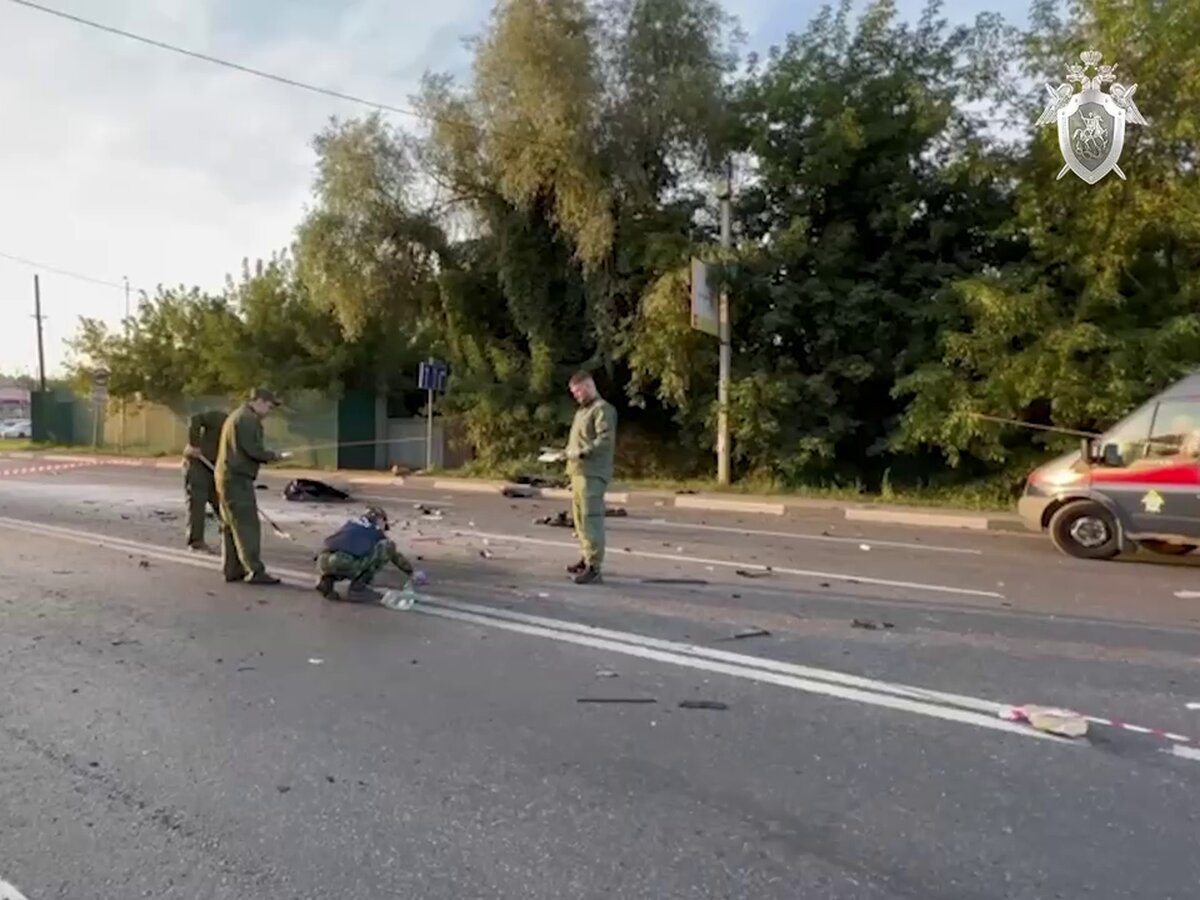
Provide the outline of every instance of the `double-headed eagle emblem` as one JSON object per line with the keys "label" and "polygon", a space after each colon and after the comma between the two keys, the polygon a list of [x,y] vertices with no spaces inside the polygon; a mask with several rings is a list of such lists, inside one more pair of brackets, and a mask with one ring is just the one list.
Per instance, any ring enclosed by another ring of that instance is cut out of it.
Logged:
{"label": "double-headed eagle emblem", "polygon": [[[1056,121],[1060,148],[1065,164],[1057,176],[1059,180],[1070,170],[1088,184],[1095,184],[1112,170],[1122,179],[1126,177],[1118,164],[1123,147],[1126,124],[1148,125],[1133,100],[1138,85],[1126,86],[1116,81],[1116,64],[1101,65],[1102,53],[1090,50],[1080,54],[1081,63],[1068,66],[1067,80],[1057,87],[1045,84],[1051,99],[1035,125],[1041,127]],[[1101,87],[1106,84],[1112,85],[1106,94]],[[1080,85],[1080,90],[1076,93],[1073,85]]]}

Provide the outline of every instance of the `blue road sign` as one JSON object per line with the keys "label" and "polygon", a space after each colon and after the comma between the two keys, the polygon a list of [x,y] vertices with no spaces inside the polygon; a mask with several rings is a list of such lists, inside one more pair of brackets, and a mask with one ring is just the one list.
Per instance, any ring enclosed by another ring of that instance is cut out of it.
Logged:
{"label": "blue road sign", "polygon": [[444,392],[448,378],[448,366],[443,362],[431,358],[419,364],[418,383],[420,389],[432,392]]}

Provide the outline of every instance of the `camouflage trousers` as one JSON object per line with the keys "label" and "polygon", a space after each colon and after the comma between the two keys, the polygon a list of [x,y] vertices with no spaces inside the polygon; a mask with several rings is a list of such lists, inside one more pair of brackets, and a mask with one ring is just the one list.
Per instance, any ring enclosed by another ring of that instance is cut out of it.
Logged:
{"label": "camouflage trousers", "polygon": [[576,476],[571,478],[572,504],[572,514],[583,561],[598,570],[604,562],[606,545],[605,534],[605,496],[607,488],[607,480],[595,477]]}
{"label": "camouflage trousers", "polygon": [[323,551],[317,558],[317,567],[319,575],[331,577],[336,580],[349,580],[368,585],[380,571],[389,564],[395,564],[399,569],[407,574],[411,574],[412,567],[391,540],[384,540],[377,543],[371,553],[365,556],[355,556],[346,553],[333,551]]}

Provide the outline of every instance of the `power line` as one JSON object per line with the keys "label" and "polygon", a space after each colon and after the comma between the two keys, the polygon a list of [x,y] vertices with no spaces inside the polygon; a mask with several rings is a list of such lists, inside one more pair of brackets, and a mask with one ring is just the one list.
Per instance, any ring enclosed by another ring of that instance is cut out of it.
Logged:
{"label": "power line", "polygon": [[379,110],[396,113],[424,120],[436,120],[435,118],[415,110],[374,101],[332,89],[310,84],[227,60],[127,31],[115,27],[26,0],[9,0],[18,5],[111,34],[119,36],[157,48],[311,92],[362,105]]}
{"label": "power line", "polygon": [[0,252],[0,258],[58,275],[97,285],[122,290],[126,289],[124,284],[112,282],[64,269],[54,267],[31,259]]}

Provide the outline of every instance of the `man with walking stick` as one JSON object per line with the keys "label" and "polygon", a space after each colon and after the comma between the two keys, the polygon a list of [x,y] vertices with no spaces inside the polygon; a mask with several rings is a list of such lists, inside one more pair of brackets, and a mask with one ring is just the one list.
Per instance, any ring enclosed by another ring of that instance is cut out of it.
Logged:
{"label": "man with walking stick", "polygon": [[213,554],[205,539],[207,509],[211,507],[214,513],[219,516],[214,469],[218,453],[221,430],[227,417],[225,411],[209,410],[192,415],[189,425],[188,442],[184,452],[185,489],[188,505],[188,548],[194,552]]}
{"label": "man with walking stick", "polygon": [[275,585],[280,580],[267,573],[261,559],[261,534],[255,482],[261,466],[291,457],[289,453],[278,453],[265,449],[262,420],[280,404],[278,398],[269,390],[259,388],[252,391],[247,402],[228,417],[221,430],[215,472],[215,479],[220,513],[223,524],[222,559],[225,582],[243,581],[255,585]]}

